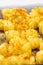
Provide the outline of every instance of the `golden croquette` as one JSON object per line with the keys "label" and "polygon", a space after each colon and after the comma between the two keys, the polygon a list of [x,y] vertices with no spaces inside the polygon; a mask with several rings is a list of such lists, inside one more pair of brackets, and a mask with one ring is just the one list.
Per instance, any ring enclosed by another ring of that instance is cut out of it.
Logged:
{"label": "golden croquette", "polygon": [[36,58],[36,62],[40,64],[43,64],[43,50],[42,50],[38,52],[37,51]]}
{"label": "golden croquette", "polygon": [[21,49],[22,49],[22,53],[24,54],[28,54],[28,57],[32,56],[31,55],[32,49],[31,51],[31,46],[29,42],[28,42],[24,44]]}
{"label": "golden croquette", "polygon": [[7,65],[14,65],[18,64],[18,61],[16,56],[11,56],[7,58],[6,57],[6,61]]}
{"label": "golden croquette", "polygon": [[30,64],[34,64],[35,65],[35,58],[36,57],[32,56],[30,58]]}
{"label": "golden croquette", "polygon": [[36,30],[32,29],[30,29],[26,30],[26,34],[25,32],[27,38],[30,36],[34,37],[38,37],[38,32]]}
{"label": "golden croquette", "polygon": [[30,37],[32,36],[28,37],[27,39],[30,44],[32,49],[36,49],[35,48],[39,49],[40,45],[41,39],[36,37]]}
{"label": "golden croquette", "polygon": [[10,30],[5,32],[7,42],[8,41],[11,39],[14,38],[15,34],[17,36],[19,36],[19,32],[15,30]]}
{"label": "golden croquette", "polygon": [[27,54],[22,54],[17,57],[18,59],[18,65],[24,65],[24,64],[28,65],[29,63],[29,58]]}
{"label": "golden croquette", "polygon": [[43,22],[42,20],[39,24],[39,30],[40,34],[42,34],[43,36]]}
{"label": "golden croquette", "polygon": [[10,22],[10,21],[2,19],[0,19],[0,30],[4,31],[13,30],[14,30],[14,26],[13,23]]}
{"label": "golden croquette", "polygon": [[0,65],[4,65],[4,60],[5,60],[4,56],[0,54]]}
{"label": "golden croquette", "polygon": [[[29,28],[29,19],[30,19],[28,14],[27,13],[26,9],[20,8],[15,8],[11,9],[3,9],[2,12],[3,18],[11,21],[11,23],[12,21],[14,25],[14,29],[19,30],[25,30]],[[5,15],[5,13],[6,13],[6,14]]]}
{"label": "golden croquette", "polygon": [[4,26],[4,31],[13,30],[14,30],[14,26],[12,22],[5,20],[3,24]]}
{"label": "golden croquette", "polygon": [[4,42],[6,43],[1,44],[0,47],[0,54],[4,56],[7,56],[8,52],[8,48],[7,50],[8,46],[8,43]]}

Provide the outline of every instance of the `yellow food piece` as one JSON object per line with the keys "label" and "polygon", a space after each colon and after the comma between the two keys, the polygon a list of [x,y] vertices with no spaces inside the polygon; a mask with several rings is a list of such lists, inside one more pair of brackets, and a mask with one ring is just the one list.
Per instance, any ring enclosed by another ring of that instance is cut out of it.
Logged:
{"label": "yellow food piece", "polygon": [[17,56],[11,56],[7,58],[6,59],[6,64],[9,65],[17,65],[18,64],[17,60],[18,61],[16,57]]}
{"label": "yellow food piece", "polygon": [[29,59],[27,55],[21,55],[17,56],[11,56],[7,58],[6,59],[6,63],[5,61],[6,65],[20,65],[29,64]]}
{"label": "yellow food piece", "polygon": [[[30,57],[31,53],[31,47],[29,43],[25,40],[23,38],[21,41],[21,38],[19,36],[15,35],[14,38],[12,38],[9,42],[9,44],[12,46],[9,46],[9,50],[8,48],[9,53],[16,54],[21,54],[21,53],[24,54],[25,53],[29,55]],[[18,52],[19,52],[19,53],[18,53]]]}
{"label": "yellow food piece", "polygon": [[14,26],[13,23],[9,22],[11,21],[6,21],[6,19],[3,24],[4,26],[4,31],[13,30],[14,30]]}
{"label": "yellow food piece", "polygon": [[4,43],[0,45],[0,54],[4,56],[6,56],[8,53],[8,48],[7,50],[8,44],[6,43]]}
{"label": "yellow food piece", "polygon": [[13,30],[14,30],[14,26],[13,23],[9,22],[11,21],[0,19],[0,30],[4,31]]}
{"label": "yellow food piece", "polygon": [[20,12],[24,14],[25,13],[27,12],[26,9],[20,8],[22,9],[18,8],[14,8],[10,9],[11,8],[7,8],[2,10],[2,14],[4,19],[9,19],[9,17],[11,17],[13,15],[18,15],[19,17],[20,13]]}
{"label": "yellow food piece", "polygon": [[39,30],[40,34],[42,34],[43,36],[43,21],[39,23]]}
{"label": "yellow food piece", "polygon": [[2,10],[2,14],[4,19],[9,20],[12,22],[13,22],[14,26],[14,29],[17,30],[25,30],[29,28],[29,19],[30,19],[28,14],[27,13],[26,9],[20,8],[13,8],[11,9],[4,9]]}
{"label": "yellow food piece", "polygon": [[33,18],[31,18],[29,22],[29,28],[32,29],[36,29],[37,27],[37,22],[36,24],[37,17],[36,20]]}
{"label": "yellow food piece", "polygon": [[35,65],[35,58],[36,57],[32,56],[30,58],[30,64],[34,64]]}
{"label": "yellow food piece", "polygon": [[0,21],[0,30],[4,30],[3,20],[1,18]]}
{"label": "yellow food piece", "polygon": [[19,36],[19,32],[15,30],[10,30],[5,32],[7,42],[8,41],[11,39],[14,38],[15,34],[17,36]]}
{"label": "yellow food piece", "polygon": [[36,58],[36,62],[40,64],[43,64],[43,50],[38,52],[37,51]]}
{"label": "yellow food piece", "polygon": [[32,9],[30,13],[30,17],[31,17],[30,21],[31,21],[29,25],[30,28],[37,28],[41,20],[42,22],[43,20],[43,8],[39,7],[39,8],[36,7]]}
{"label": "yellow food piece", "polygon": [[28,57],[32,56],[31,55],[31,49],[30,42],[29,44],[28,42],[24,44],[21,49],[22,49],[22,53],[24,54],[28,54]]}
{"label": "yellow food piece", "polygon": [[30,14],[31,17],[35,17],[39,16],[39,8],[35,7],[36,8],[31,9]]}
{"label": "yellow food piece", "polygon": [[30,36],[34,37],[38,37],[38,32],[36,30],[32,29],[30,29],[26,30],[26,34],[25,32],[27,38]]}
{"label": "yellow food piece", "polygon": [[43,50],[43,40],[40,44],[40,50]]}
{"label": "yellow food piece", "polygon": [[31,37],[31,36],[27,38],[29,43],[30,43],[32,49],[38,48],[39,50],[41,39],[36,37]]}
{"label": "yellow food piece", "polygon": [[[9,43],[11,46],[9,49],[9,53],[12,53],[18,55],[16,54],[21,54],[22,52],[21,48],[23,44],[24,45],[26,42],[27,41],[22,39],[21,41],[21,38],[17,36],[13,36],[15,37],[13,38],[9,41]],[[12,48],[12,52],[11,50]]]}
{"label": "yellow food piece", "polygon": [[4,65],[4,61],[5,59],[3,55],[0,55],[0,65]]}
{"label": "yellow food piece", "polygon": [[8,50],[8,56],[13,55],[20,55],[21,53],[21,49],[17,49],[15,46],[9,45]]}
{"label": "yellow food piece", "polygon": [[11,40],[9,39],[14,38],[15,35],[20,37],[21,38],[26,40],[29,36],[36,37],[38,37],[38,32],[36,30],[32,29],[27,29],[29,30],[23,31],[11,30],[5,32],[6,38],[6,40]]}
{"label": "yellow food piece", "polygon": [[18,61],[18,65],[28,65],[29,64],[29,60],[28,55],[24,54],[22,54],[17,57]]}
{"label": "yellow food piece", "polygon": [[36,30],[32,29],[27,29],[29,30],[21,31],[20,30],[19,35],[22,39],[27,40],[28,37],[30,36],[34,37],[38,37],[38,32]]}
{"label": "yellow food piece", "polygon": [[14,44],[15,42],[17,46],[18,42],[21,46],[22,45],[26,43],[26,40],[22,39],[22,41],[20,37],[15,35],[14,38],[12,38],[9,42],[9,44]]}

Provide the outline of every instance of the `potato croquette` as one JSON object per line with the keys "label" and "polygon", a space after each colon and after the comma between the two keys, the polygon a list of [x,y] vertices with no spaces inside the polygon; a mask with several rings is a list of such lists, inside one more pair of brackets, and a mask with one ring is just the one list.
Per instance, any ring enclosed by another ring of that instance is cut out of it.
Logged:
{"label": "potato croquette", "polygon": [[18,65],[28,65],[30,61],[29,62],[29,58],[28,55],[24,54],[22,54],[17,57],[18,61]]}
{"label": "potato croquette", "polygon": [[[29,25],[30,27],[31,28],[32,28],[32,24],[33,24],[33,28],[37,28],[40,22],[43,21],[43,8],[41,7],[38,8],[36,7],[32,9],[30,13],[31,20],[29,21],[31,21]],[[35,24],[35,25],[34,26],[34,24]]]}
{"label": "potato croquette", "polygon": [[26,30],[26,34],[25,32],[27,38],[30,36],[34,37],[38,37],[38,32],[36,30],[32,29],[30,29]]}
{"label": "potato croquette", "polygon": [[16,56],[21,54],[21,48],[19,49],[18,50],[15,46],[9,45],[8,50],[8,56],[13,55],[15,55]]}
{"label": "potato croquette", "polygon": [[[14,25],[14,29],[17,30],[25,30],[29,28],[29,19],[30,19],[28,14],[27,13],[26,9],[20,8],[15,8],[11,9],[3,9],[2,12],[3,18],[11,21],[11,23],[12,21]],[[5,15],[5,13],[6,13],[6,14]]]}
{"label": "potato croquette", "polygon": [[43,36],[43,22],[42,20],[39,24],[39,30],[40,34],[42,34]]}
{"label": "potato croquette", "polygon": [[28,57],[32,56],[31,55],[31,48],[30,43],[26,42],[28,43],[25,43],[22,47],[22,53],[25,54],[23,53],[28,54]]}
{"label": "potato croquette", "polygon": [[36,62],[40,64],[43,64],[43,50],[38,52],[37,51],[36,58]]}
{"label": "potato croquette", "polygon": [[15,46],[20,45],[18,44],[23,45],[28,41],[21,38],[20,37],[15,35],[14,38],[10,39],[9,44],[12,44],[10,45],[15,44]]}
{"label": "potato croquette", "polygon": [[[4,19],[9,19],[9,16],[11,16],[15,14],[16,15],[26,15],[24,14],[28,11],[27,10],[22,8],[23,9],[17,8],[13,8],[11,9],[7,8],[2,10],[2,14]],[[20,12],[21,12],[21,13],[20,14]],[[15,15],[15,17],[16,17],[16,16]]]}
{"label": "potato croquette", "polygon": [[8,46],[8,44],[6,42],[0,45],[0,54],[4,56],[7,56],[8,52],[8,48],[7,50]]}
{"label": "potato croquette", "polygon": [[10,15],[11,17],[11,14],[12,10],[8,8],[7,9],[3,9],[2,12],[3,18],[7,19],[7,21]]}
{"label": "potato croquette", "polygon": [[40,44],[40,48],[38,49],[43,50],[43,40]]}
{"label": "potato croquette", "polygon": [[9,22],[11,21],[0,19],[0,30],[4,31],[13,30],[14,30],[14,26],[13,23]]}
{"label": "potato croquette", "polygon": [[29,43],[30,43],[32,49],[36,49],[35,48],[39,49],[41,40],[40,38],[32,37],[31,36],[27,38]]}
{"label": "potato croquette", "polygon": [[7,58],[6,59],[6,65],[17,65],[18,61],[17,63],[17,59],[16,56],[11,56]]}
{"label": "potato croquette", "polygon": [[4,60],[5,60],[4,56],[0,54],[0,65],[4,65]]}
{"label": "potato croquette", "polygon": [[[32,29],[36,29],[38,27],[37,24],[36,20],[33,18],[31,18],[29,22],[29,28]],[[36,19],[37,19],[37,18],[36,17]]]}
{"label": "potato croquette", "polygon": [[11,39],[14,38],[15,34],[17,36],[19,36],[19,32],[15,30],[10,30],[5,32],[7,42],[8,41]]}
{"label": "potato croquette", "polygon": [[4,31],[13,30],[14,30],[14,26],[13,23],[9,22],[11,21],[6,21],[6,19],[3,24],[4,26]]}
{"label": "potato croquette", "polygon": [[34,64],[35,65],[35,58],[36,57],[32,56],[30,58],[30,64]]}
{"label": "potato croquette", "polygon": [[[21,38],[19,38],[18,36],[14,36],[14,38],[9,41],[9,43],[11,45],[11,48],[9,48],[9,52],[13,53],[13,54],[17,54],[17,55],[22,53],[22,49],[21,48],[26,43],[26,40],[23,40],[23,39],[21,40]],[[10,51],[10,49],[12,48],[14,50]],[[15,51],[14,51],[15,50]],[[31,50],[30,50],[31,51]],[[13,51],[13,52],[12,51]]]}
{"label": "potato croquette", "polygon": [[4,30],[3,20],[1,18],[0,21],[0,30]]}

